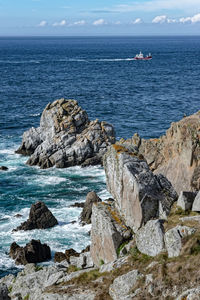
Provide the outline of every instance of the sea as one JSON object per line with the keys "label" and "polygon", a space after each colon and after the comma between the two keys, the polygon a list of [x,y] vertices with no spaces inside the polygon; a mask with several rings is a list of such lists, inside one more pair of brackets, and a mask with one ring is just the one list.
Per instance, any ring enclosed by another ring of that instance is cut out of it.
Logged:
{"label": "sea", "polygon": [[[60,169],[52,168],[44,170],[26,165],[27,158],[14,153],[21,143],[23,132],[32,127],[38,127],[42,111],[48,103],[60,98],[76,99],[81,107],[86,110],[91,120],[97,119],[111,123],[115,129],[117,139],[124,138],[130,138],[136,131],[142,138],[160,137],[169,127],[171,122],[180,120],[183,116],[192,114],[200,109],[200,36],[152,37],[146,37],[0,37],[0,165],[8,166],[8,171],[0,171],[0,277],[19,271],[23,266],[15,266],[14,261],[8,255],[10,244],[15,241],[22,247],[32,239],[39,239],[43,243],[47,243],[51,248],[53,257],[56,251],[63,251],[69,247],[81,252],[90,242],[90,225],[81,226],[79,222],[80,208],[70,207],[74,202],[84,202],[88,192],[94,190],[103,199],[108,198],[104,170],[99,166],[83,168],[77,166],[66,169]],[[52,229],[12,232],[15,228],[28,218],[30,206],[37,201],[44,201],[60,223]],[[136,61],[132,58],[141,51],[146,55],[151,52],[153,59],[149,61]],[[18,213],[22,217],[15,217]]]}

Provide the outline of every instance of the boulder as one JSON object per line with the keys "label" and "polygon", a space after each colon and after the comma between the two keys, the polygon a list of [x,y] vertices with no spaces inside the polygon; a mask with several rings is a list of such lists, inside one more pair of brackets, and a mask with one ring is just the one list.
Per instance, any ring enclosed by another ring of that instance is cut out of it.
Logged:
{"label": "boulder", "polygon": [[42,229],[50,228],[58,224],[58,222],[46,205],[42,202],[40,201],[33,204],[32,204],[29,215],[29,219],[21,224],[21,225],[17,227],[14,231],[23,230]]}
{"label": "boulder", "polygon": [[43,168],[48,168],[54,166],[61,168],[79,165],[87,166],[101,163],[102,155],[106,152],[107,146],[115,142],[115,134],[112,125],[105,122],[99,122],[98,120],[90,121],[85,110],[82,109],[75,100],[60,99],[48,104],[42,114],[40,122],[40,127],[30,129],[23,134],[22,144],[16,152],[25,155],[31,155],[27,162],[30,165],[37,165]]}
{"label": "boulder", "polygon": [[194,192],[181,191],[181,192],[178,199],[177,204],[177,206],[182,208],[184,211],[191,210],[192,208],[193,203],[196,196],[196,193]]}
{"label": "boulder", "polygon": [[8,169],[8,167],[4,166],[0,166],[0,171],[7,171]]}
{"label": "boulder", "polygon": [[153,174],[144,158],[140,155],[138,156],[130,147],[126,147],[115,143],[114,145],[110,146],[104,157],[103,162],[106,175],[106,179],[108,191],[110,192],[115,200],[116,207],[124,218],[126,224],[132,228],[135,232],[144,224],[149,220],[155,218],[165,218],[169,213],[172,205],[177,198],[177,195],[169,181],[161,175],[157,176]]}
{"label": "boulder", "polygon": [[45,244],[40,244],[42,243],[38,240],[31,240],[25,247],[21,247],[15,242],[11,243],[10,249],[9,256],[14,259],[16,264],[19,265],[25,265],[29,263],[37,263],[45,261],[51,259],[51,253],[50,248],[49,246]]}
{"label": "boulder", "polygon": [[91,257],[90,252],[83,252],[85,253],[81,253],[79,257],[75,256],[70,256],[70,264],[75,266],[80,269],[86,268],[90,268],[94,267],[94,264]]}
{"label": "boulder", "polygon": [[189,289],[185,291],[175,299],[178,300],[196,300],[200,299],[200,288],[198,285],[198,287],[190,289]]}
{"label": "boulder", "polygon": [[147,161],[152,171],[157,174],[161,173],[168,178],[168,179],[173,185],[178,195],[182,190],[189,191],[198,191],[200,188],[200,111],[179,121],[171,124],[171,127],[167,130],[166,135],[148,140],[142,139],[138,136],[123,142],[133,146],[137,145],[139,153],[143,155]]}
{"label": "boulder", "polygon": [[136,234],[136,245],[139,251],[150,256],[155,256],[164,251],[165,251],[164,238],[164,234],[163,221],[159,220],[151,220],[146,223],[146,225],[139,229]]}
{"label": "boulder", "polygon": [[192,211],[195,211],[200,212],[200,191],[199,191],[194,200],[192,207]]}
{"label": "boulder", "polygon": [[109,293],[112,299],[115,300],[120,300],[125,299],[132,291],[133,293],[134,286],[137,282],[143,275],[138,272],[140,271],[136,270],[133,270],[129,272],[116,278],[113,282],[109,289]]}
{"label": "boulder", "polygon": [[126,226],[120,218],[118,213],[113,206],[103,202],[101,203],[97,203],[93,205],[92,210],[92,217],[91,240],[91,244],[90,251],[94,264],[98,266],[104,263],[108,263],[113,261],[117,259],[117,250],[122,243],[122,242],[131,238],[131,233],[130,229]]}
{"label": "boulder", "polygon": [[64,253],[60,252],[55,252],[54,258],[54,262],[56,262],[60,263],[62,261],[66,260],[66,257]]}
{"label": "boulder", "polygon": [[97,192],[92,191],[87,194],[85,203],[80,217],[82,223],[85,224],[89,224],[91,223],[92,207],[94,203],[101,202],[101,200],[96,193]]}
{"label": "boulder", "polygon": [[183,226],[177,225],[177,226],[169,230],[165,233],[165,245],[168,253],[168,257],[176,257],[180,255],[182,247],[182,238],[183,238],[192,234],[196,231],[195,229],[187,226]]}
{"label": "boulder", "polygon": [[0,299],[3,300],[10,300],[11,299],[8,294],[9,294],[9,292],[7,286],[5,284],[1,283],[0,286]]}
{"label": "boulder", "polygon": [[65,258],[68,262],[69,263],[70,262],[70,258],[71,256],[75,257],[79,257],[80,253],[76,252],[74,249],[70,248],[70,249],[65,250]]}

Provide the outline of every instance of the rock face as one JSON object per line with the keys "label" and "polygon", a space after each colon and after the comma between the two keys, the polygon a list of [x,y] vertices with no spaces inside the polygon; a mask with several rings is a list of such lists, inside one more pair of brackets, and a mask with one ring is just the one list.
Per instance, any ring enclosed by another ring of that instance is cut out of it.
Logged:
{"label": "rock face", "polygon": [[199,191],[194,200],[192,208],[192,211],[195,211],[200,212],[200,191]]}
{"label": "rock face", "polygon": [[136,234],[136,244],[139,251],[150,256],[155,256],[164,251],[165,250],[164,239],[164,233],[163,222],[160,220],[151,220],[147,222],[145,226],[138,230]]}
{"label": "rock face", "polygon": [[177,195],[172,187],[171,183],[162,175],[155,176],[150,169],[147,163],[142,156],[137,156],[130,148],[120,145],[115,144],[110,146],[107,152],[104,156],[104,162],[103,160],[106,176],[107,186],[108,190],[116,201],[116,205],[121,215],[123,215],[126,225],[131,227],[135,231],[136,231],[149,220],[153,218],[162,218],[167,216],[173,203],[177,199]]}
{"label": "rock face", "polygon": [[38,240],[32,240],[24,247],[20,247],[17,243],[13,242],[10,247],[10,249],[9,256],[14,259],[16,264],[19,265],[25,265],[29,263],[36,263],[45,261],[51,259],[51,253],[50,248],[49,246],[45,244],[40,244],[42,243]]}
{"label": "rock face", "polygon": [[169,230],[165,233],[165,242],[166,248],[168,252],[168,257],[175,257],[180,255],[182,247],[182,238],[183,238],[194,233],[196,229],[185,226],[181,226],[179,225]]}
{"label": "rock face", "polygon": [[101,200],[98,196],[94,191],[92,191],[88,193],[86,199],[82,212],[80,218],[82,223],[89,224],[91,223],[92,207],[94,203],[101,202]]}
{"label": "rock face", "polygon": [[32,204],[29,215],[29,219],[16,228],[15,231],[22,230],[42,229],[50,228],[58,224],[58,222],[46,205],[42,202],[41,201],[39,202],[34,203],[36,204]]}
{"label": "rock face", "polygon": [[149,165],[154,173],[163,173],[173,185],[178,194],[183,190],[188,191],[196,191],[200,189],[200,111],[190,116],[185,117],[178,122],[172,123],[170,128],[167,131],[165,135],[157,139],[153,139],[145,140],[140,138],[137,134],[133,136],[133,138],[127,141],[130,144],[138,147],[139,151],[146,159]]}
{"label": "rock face", "polygon": [[94,121],[90,121],[86,112],[79,107],[77,101],[61,99],[48,104],[42,114],[40,122],[40,127],[36,128],[32,128],[24,133],[23,137],[22,144],[16,152],[25,155],[31,155],[27,162],[30,165],[37,165],[43,168],[48,168],[54,166],[61,168],[85,164],[83,166],[99,164],[101,161],[102,155],[106,152],[107,146],[115,142],[115,134],[112,125],[105,122]]}
{"label": "rock face", "polygon": [[7,286],[4,284],[0,284],[0,299],[3,300],[10,300],[11,299],[8,295],[9,292]]}
{"label": "rock face", "polygon": [[102,261],[104,263],[108,263],[113,261],[117,259],[117,250],[123,241],[128,240],[131,236],[131,232],[120,219],[113,207],[104,203],[98,203],[93,205],[92,212],[92,218],[91,241],[91,245],[90,252],[95,265],[100,265]]}
{"label": "rock face", "polygon": [[191,210],[192,208],[193,203],[196,196],[196,193],[192,192],[181,191],[181,192],[178,199],[177,204],[177,206],[182,208],[184,211]]}

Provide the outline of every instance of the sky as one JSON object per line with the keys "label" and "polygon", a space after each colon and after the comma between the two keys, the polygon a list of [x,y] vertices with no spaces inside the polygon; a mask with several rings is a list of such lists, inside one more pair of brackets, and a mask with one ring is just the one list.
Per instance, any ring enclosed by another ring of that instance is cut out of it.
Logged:
{"label": "sky", "polygon": [[0,36],[68,36],[113,35],[200,35],[200,0],[100,0],[102,1],[94,0],[0,0]]}

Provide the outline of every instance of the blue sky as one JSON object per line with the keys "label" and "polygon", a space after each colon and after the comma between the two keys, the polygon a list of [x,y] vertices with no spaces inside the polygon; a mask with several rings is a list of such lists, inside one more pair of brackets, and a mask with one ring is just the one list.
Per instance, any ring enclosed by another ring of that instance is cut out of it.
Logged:
{"label": "blue sky", "polygon": [[200,34],[200,0],[119,0],[103,0],[99,1],[91,0],[0,0],[0,36],[13,35],[64,35],[68,36],[79,35],[152,35],[188,34]]}

